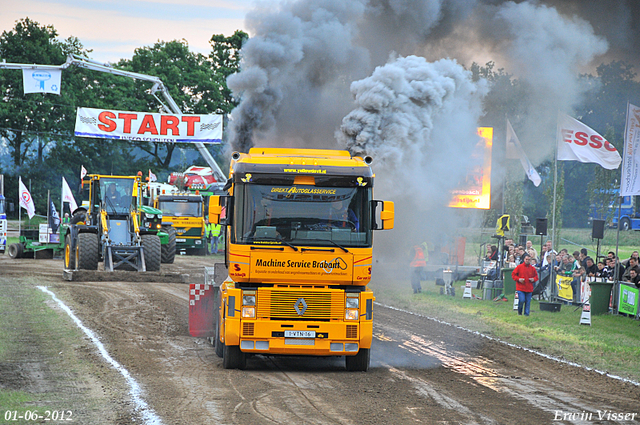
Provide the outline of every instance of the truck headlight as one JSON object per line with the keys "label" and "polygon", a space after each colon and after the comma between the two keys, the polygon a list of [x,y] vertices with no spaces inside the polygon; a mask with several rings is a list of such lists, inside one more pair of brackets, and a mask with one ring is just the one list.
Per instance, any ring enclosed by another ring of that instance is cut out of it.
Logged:
{"label": "truck headlight", "polygon": [[245,318],[255,318],[255,307],[253,306],[243,306],[242,309],[242,317]]}
{"label": "truck headlight", "polygon": [[248,306],[255,306],[256,299],[255,295],[243,295],[243,305]]}
{"label": "truck headlight", "polygon": [[345,320],[358,320],[358,310],[356,309],[346,309],[345,312]]}
{"label": "truck headlight", "polygon": [[346,308],[351,309],[355,309],[359,308],[359,298],[355,297],[347,297],[346,300]]}
{"label": "truck headlight", "polygon": [[154,214],[145,213],[145,217],[149,219],[153,219],[155,217]]}

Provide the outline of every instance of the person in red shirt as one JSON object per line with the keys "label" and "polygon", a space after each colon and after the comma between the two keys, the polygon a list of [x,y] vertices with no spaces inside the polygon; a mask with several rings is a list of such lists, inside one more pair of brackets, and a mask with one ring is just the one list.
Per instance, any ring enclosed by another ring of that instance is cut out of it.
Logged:
{"label": "person in red shirt", "polygon": [[527,257],[524,262],[519,265],[513,270],[512,275],[513,280],[516,282],[516,289],[518,296],[518,314],[522,315],[524,310],[524,315],[529,317],[530,309],[530,305],[535,282],[538,282],[538,274],[535,268],[531,263],[536,261],[530,257]]}

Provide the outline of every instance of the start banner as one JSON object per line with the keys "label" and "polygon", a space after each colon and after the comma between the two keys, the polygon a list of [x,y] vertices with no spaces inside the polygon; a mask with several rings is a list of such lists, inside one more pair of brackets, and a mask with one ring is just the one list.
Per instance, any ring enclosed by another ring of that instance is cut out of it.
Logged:
{"label": "start banner", "polygon": [[75,136],[81,137],[104,138],[150,142],[214,143],[222,143],[222,115],[190,115],[168,114],[110,110],[78,107],[77,112],[75,130]]}

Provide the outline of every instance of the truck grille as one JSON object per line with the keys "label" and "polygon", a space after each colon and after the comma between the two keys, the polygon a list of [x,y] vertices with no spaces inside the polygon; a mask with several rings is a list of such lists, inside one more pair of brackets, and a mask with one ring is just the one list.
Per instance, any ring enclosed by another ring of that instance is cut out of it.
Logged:
{"label": "truck grille", "polygon": [[253,336],[254,334],[254,323],[252,322],[243,322],[243,336]]}
{"label": "truck grille", "polygon": [[346,328],[346,338],[353,339],[357,338],[357,325],[347,325]]}
{"label": "truck grille", "polygon": [[273,320],[286,320],[290,319],[326,321],[337,320],[343,320],[344,314],[344,292],[340,290],[322,289],[313,290],[273,288],[260,288],[258,292],[257,309],[257,318],[265,318]]}

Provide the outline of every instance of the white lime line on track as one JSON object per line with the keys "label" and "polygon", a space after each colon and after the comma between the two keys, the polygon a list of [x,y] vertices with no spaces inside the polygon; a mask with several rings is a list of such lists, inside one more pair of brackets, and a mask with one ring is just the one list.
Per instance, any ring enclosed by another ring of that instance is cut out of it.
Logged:
{"label": "white lime line on track", "polygon": [[103,358],[115,368],[119,372],[123,375],[129,385],[130,389],[129,393],[136,407],[136,410],[140,412],[145,424],[154,425],[161,425],[162,421],[141,397],[142,391],[140,386],[137,382],[124,367],[111,357],[104,346],[100,341],[93,331],[86,327],[67,305],[57,298],[55,294],[46,287],[42,286],[37,286],[38,289],[50,295],[55,302],[60,306],[77,325],[90,339],[98,349]]}
{"label": "white lime line on track", "polygon": [[640,383],[635,381],[592,368],[573,362],[552,356],[535,350],[520,346],[483,334],[479,332],[468,329],[461,326],[452,324],[442,320],[406,310],[382,304],[378,302],[374,302],[374,304],[382,307],[427,319],[438,323],[456,328],[479,336],[508,346],[514,348],[523,350],[540,356],[557,362],[585,369],[589,371],[593,371],[604,376],[632,384],[636,386],[640,386]]}

